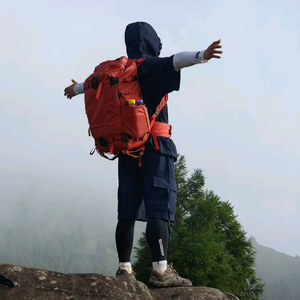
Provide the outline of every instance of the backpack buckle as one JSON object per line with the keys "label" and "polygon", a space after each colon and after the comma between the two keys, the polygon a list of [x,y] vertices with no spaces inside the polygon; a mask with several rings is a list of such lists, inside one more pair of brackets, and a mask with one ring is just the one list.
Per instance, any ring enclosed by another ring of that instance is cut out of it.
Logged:
{"label": "backpack buckle", "polygon": [[117,77],[110,77],[110,85],[112,86],[118,84],[119,84],[119,78]]}
{"label": "backpack buckle", "polygon": [[131,136],[127,134],[122,132],[121,135],[121,141],[126,143],[131,137]]}
{"label": "backpack buckle", "polygon": [[91,85],[93,89],[97,89],[99,85],[98,75],[94,76],[93,76],[91,81]]}
{"label": "backpack buckle", "polygon": [[132,81],[134,81],[138,80],[138,75],[135,75],[131,77]]}

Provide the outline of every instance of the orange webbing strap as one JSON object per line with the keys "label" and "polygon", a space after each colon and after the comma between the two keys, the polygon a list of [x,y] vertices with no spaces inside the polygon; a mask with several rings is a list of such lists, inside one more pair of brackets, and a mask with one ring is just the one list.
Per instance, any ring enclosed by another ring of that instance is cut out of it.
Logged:
{"label": "orange webbing strap", "polygon": [[[119,82],[126,82],[135,81],[139,79],[139,77],[136,73],[136,75],[129,77],[119,78]],[[145,58],[141,58],[143,59],[138,59],[134,60],[134,61],[136,65],[136,67],[139,67],[141,63],[145,61],[147,59]]]}
{"label": "orange webbing strap", "polygon": [[[155,121],[156,117],[158,116],[160,112],[166,104],[168,100],[168,94],[162,98],[160,102],[156,108],[155,112],[151,118],[150,119],[150,134],[152,135],[154,143],[155,149],[158,150],[159,148],[158,139],[157,141],[157,136],[163,136],[160,134],[164,134],[164,136],[170,138],[171,136],[171,125],[164,123]],[[163,125],[154,125],[157,123],[161,124]],[[155,126],[155,130],[154,128]]]}
{"label": "orange webbing strap", "polygon": [[162,109],[166,104],[168,100],[168,94],[164,96],[161,101],[159,105],[157,106],[156,111],[154,115],[155,115],[155,117],[159,114]]}
{"label": "orange webbing strap", "polygon": [[156,151],[157,150],[159,150],[159,145],[157,137],[155,130],[151,130],[151,135],[153,138],[154,143]]}
{"label": "orange webbing strap", "polygon": [[[152,135],[156,151],[157,150],[159,150],[159,144],[157,138],[157,136],[163,136],[159,134],[168,134],[169,132],[169,136],[165,136],[166,137],[170,137],[171,135],[171,129],[170,125],[167,124],[166,123],[156,122],[156,118],[162,109],[166,104],[168,100],[168,94],[162,98],[162,99],[160,103],[157,107],[155,112],[150,119],[150,134]],[[165,124],[160,126],[155,125],[156,123],[163,124]],[[156,128],[154,131],[153,128],[156,127]],[[166,125],[169,127],[167,129]]]}
{"label": "orange webbing strap", "polygon": [[157,107],[155,113],[151,116],[150,121],[151,121],[150,126],[150,131],[152,127],[156,118],[162,109],[166,104],[168,100],[168,95],[169,94],[165,95],[162,99],[160,103]]}
{"label": "orange webbing strap", "polygon": [[100,82],[98,87],[95,99],[98,100],[100,96],[100,94],[102,90],[103,84],[104,83]]}
{"label": "orange webbing strap", "polygon": [[[144,144],[143,146],[138,149],[130,150],[124,149],[121,151],[122,153],[130,156],[134,158],[136,158],[140,157],[144,154],[145,148]],[[138,156],[137,154],[133,154],[139,152]]]}
{"label": "orange webbing strap", "polygon": [[[142,157],[145,151],[145,147],[143,144],[143,146],[136,150],[130,151],[126,150],[122,150],[122,153],[125,154],[126,154],[134,158],[139,158],[139,160],[138,167],[141,168],[142,166]],[[138,152],[139,150],[139,154],[137,155],[131,154],[134,153]]]}
{"label": "orange webbing strap", "polygon": [[[130,156],[134,158],[139,158],[139,160],[138,167],[141,168],[142,166],[142,157],[145,151],[145,147],[144,145],[138,149],[132,150],[132,151],[125,149],[121,151],[122,153]],[[134,153],[138,152],[139,152],[138,155],[134,154]]]}
{"label": "orange webbing strap", "polygon": [[152,126],[150,134],[153,138],[154,143],[156,151],[157,150],[159,150],[159,145],[157,137],[158,136],[169,138],[171,137],[171,134],[172,126],[166,123],[160,122],[154,122],[154,123]]}
{"label": "orange webbing strap", "polygon": [[155,131],[156,135],[156,136],[160,136],[168,138],[172,137],[171,136],[172,126],[169,124],[161,122],[155,122],[153,127],[152,130],[153,131]]}

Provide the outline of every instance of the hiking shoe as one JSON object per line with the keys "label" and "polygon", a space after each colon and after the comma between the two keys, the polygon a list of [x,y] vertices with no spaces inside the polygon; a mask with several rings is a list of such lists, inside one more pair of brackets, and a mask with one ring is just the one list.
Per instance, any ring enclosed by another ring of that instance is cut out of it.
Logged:
{"label": "hiking shoe", "polygon": [[116,277],[120,279],[125,279],[136,280],[134,271],[132,270],[134,269],[131,269],[131,273],[130,274],[127,270],[118,268],[118,271],[116,273]]}
{"label": "hiking shoe", "polygon": [[188,279],[183,278],[178,275],[177,271],[173,268],[172,264],[168,265],[167,270],[163,273],[161,273],[155,270],[152,270],[150,275],[149,284],[156,287],[187,287],[192,286],[192,282]]}

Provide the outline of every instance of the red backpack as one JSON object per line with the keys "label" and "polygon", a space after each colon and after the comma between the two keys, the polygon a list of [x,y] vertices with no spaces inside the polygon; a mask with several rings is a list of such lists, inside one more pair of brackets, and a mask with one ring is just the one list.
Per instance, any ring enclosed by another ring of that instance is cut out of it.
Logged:
{"label": "red backpack", "polygon": [[[92,74],[86,79],[84,84],[85,96],[85,107],[89,125],[89,135],[92,135],[95,141],[95,148],[90,152],[91,156],[96,151],[103,157],[113,160],[117,157],[120,152],[135,157],[142,157],[145,148],[144,145],[150,135],[152,136],[157,150],[160,148],[156,136],[171,137],[171,125],[156,121],[156,117],[165,105],[168,99],[167,95],[163,98],[157,108],[155,113],[149,118],[147,107],[143,104],[133,107],[128,105],[128,101],[133,99],[137,102],[142,99],[140,87],[137,74],[137,68],[145,59],[134,60],[123,57],[118,59],[106,61],[97,66]],[[114,155],[111,159],[104,153],[110,153]]]}

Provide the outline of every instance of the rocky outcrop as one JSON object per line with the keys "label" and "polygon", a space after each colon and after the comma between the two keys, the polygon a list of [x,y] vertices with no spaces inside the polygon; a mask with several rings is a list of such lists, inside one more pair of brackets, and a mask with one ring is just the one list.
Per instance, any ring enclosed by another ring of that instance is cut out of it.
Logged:
{"label": "rocky outcrop", "polygon": [[[239,300],[233,295],[224,293],[216,289],[204,287],[171,288],[153,289],[147,287],[144,283],[137,281],[121,280],[111,276],[107,276],[100,274],[68,274],[45,270],[42,270],[5,264],[0,264],[0,300],[99,300],[125,300],[129,299],[154,300],[166,300],[170,299],[187,300],[191,299],[212,300]],[[11,282],[15,283],[13,288]]]}

